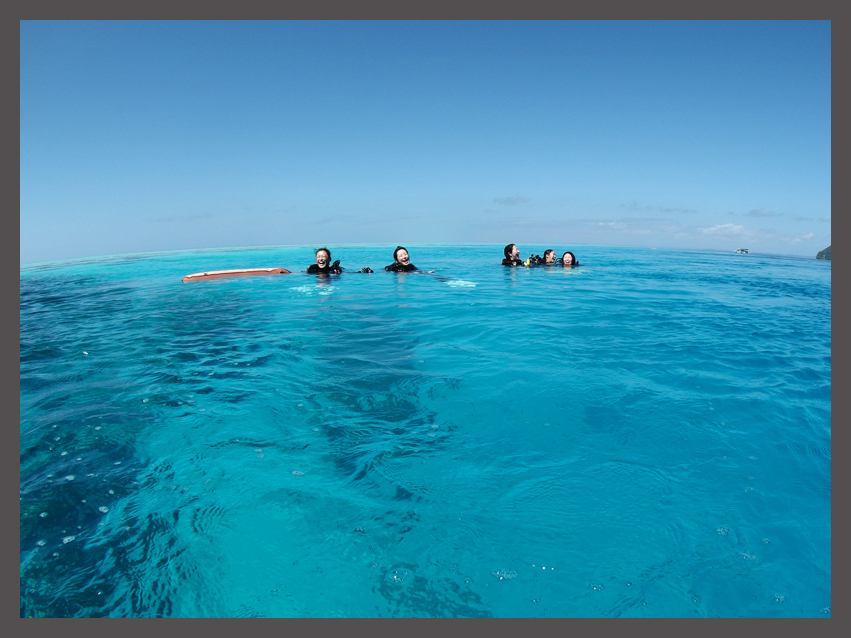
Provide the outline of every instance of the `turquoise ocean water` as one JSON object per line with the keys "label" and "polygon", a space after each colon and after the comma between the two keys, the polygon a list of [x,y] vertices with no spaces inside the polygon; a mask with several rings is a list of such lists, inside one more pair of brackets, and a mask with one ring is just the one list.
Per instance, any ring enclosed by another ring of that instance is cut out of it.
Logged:
{"label": "turquoise ocean water", "polygon": [[822,617],[831,615],[831,263],[793,257],[583,246],[574,250],[583,268],[501,268],[501,246],[446,247],[408,246],[414,263],[435,275],[380,272],[393,246],[331,248],[346,268],[373,267],[375,274],[345,273],[325,279],[299,274],[181,284],[182,275],[206,270],[274,266],[302,271],[313,259],[307,247],[137,255],[20,268],[20,595],[22,616],[218,616]]}

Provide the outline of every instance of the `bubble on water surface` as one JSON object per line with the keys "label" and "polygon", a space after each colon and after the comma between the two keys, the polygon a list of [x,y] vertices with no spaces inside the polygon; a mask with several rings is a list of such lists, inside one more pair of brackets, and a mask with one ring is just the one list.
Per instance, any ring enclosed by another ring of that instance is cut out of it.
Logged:
{"label": "bubble on water surface", "polygon": [[36,544],[41,547],[45,546],[46,544],[47,543],[43,540],[38,540]]}
{"label": "bubble on water surface", "polygon": [[291,290],[302,293],[307,296],[316,295],[327,295],[331,294],[334,290],[333,286],[322,287],[318,286],[308,286],[303,286],[291,288]]}
{"label": "bubble on water surface", "polygon": [[105,506],[101,506],[98,508],[100,512],[105,513],[109,512],[109,507]]}
{"label": "bubble on water surface", "polygon": [[299,476],[304,475],[304,472],[295,470],[293,472],[292,470],[292,475]]}
{"label": "bubble on water surface", "polygon": [[62,451],[64,452],[61,452],[60,456],[65,456],[69,453],[66,451]]}
{"label": "bubble on water surface", "polygon": [[492,575],[496,577],[500,580],[509,580],[515,578],[518,574],[516,571],[512,570],[503,569],[501,570],[492,571]]}
{"label": "bubble on water surface", "polygon": [[73,475],[68,475],[64,477],[64,478],[69,481],[73,481],[75,478],[75,476]]}
{"label": "bubble on water surface", "polygon": [[399,583],[403,583],[411,575],[409,571],[405,569],[391,569],[387,574],[387,578],[392,582]]}
{"label": "bubble on water surface", "polygon": [[43,512],[38,515],[42,518],[44,518],[48,516],[48,514],[47,512]]}
{"label": "bubble on water surface", "polygon": [[786,599],[786,597],[778,594],[773,596],[773,600],[778,603],[784,603]]}
{"label": "bubble on water surface", "polygon": [[720,535],[727,536],[729,533],[729,528],[725,527],[719,527],[716,529],[716,533]]}
{"label": "bubble on water surface", "polygon": [[71,536],[67,536],[62,538],[63,545],[64,544],[66,544],[74,540],[75,540],[76,537],[72,535]]}
{"label": "bubble on water surface", "polygon": [[445,282],[448,286],[453,287],[476,287],[476,283],[471,281],[456,279],[458,280],[453,280]]}

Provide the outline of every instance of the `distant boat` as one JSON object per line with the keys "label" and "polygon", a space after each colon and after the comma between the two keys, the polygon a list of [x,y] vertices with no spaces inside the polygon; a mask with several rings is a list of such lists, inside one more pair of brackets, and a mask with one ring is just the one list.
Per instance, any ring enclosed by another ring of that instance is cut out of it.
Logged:
{"label": "distant boat", "polygon": [[741,249],[736,249],[735,253],[748,254],[748,249],[744,249],[740,248]]}

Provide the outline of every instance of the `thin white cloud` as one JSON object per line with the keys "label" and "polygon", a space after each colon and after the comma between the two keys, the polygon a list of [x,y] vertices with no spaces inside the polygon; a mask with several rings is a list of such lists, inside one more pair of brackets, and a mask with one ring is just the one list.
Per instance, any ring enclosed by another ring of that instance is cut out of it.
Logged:
{"label": "thin white cloud", "polygon": [[162,223],[185,222],[201,221],[213,218],[214,214],[206,212],[208,213],[202,213],[191,215],[187,215],[179,216],[181,215],[155,218],[151,217],[147,218],[147,221]]}
{"label": "thin white cloud", "polygon": [[778,217],[783,215],[783,213],[778,213],[773,211],[761,209],[753,209],[743,214],[744,216],[755,217]]}
{"label": "thin white cloud", "polygon": [[698,210],[682,207],[664,207],[642,206],[635,201],[629,205],[621,204],[620,206],[629,210],[638,211],[643,211],[680,214],[685,214],[696,213]]}
{"label": "thin white cloud", "polygon": [[784,238],[784,241],[795,243],[799,243],[804,241],[808,241],[814,238],[815,234],[811,232],[807,232],[797,236],[793,238]]}
{"label": "thin white cloud", "polygon": [[660,228],[660,220],[663,227],[665,224],[664,220],[648,219],[627,219],[623,220],[615,220],[608,222],[597,222],[597,226],[605,226],[622,233],[633,235],[648,235],[659,234]]}
{"label": "thin white cloud", "polygon": [[710,235],[735,236],[738,237],[749,234],[749,230],[743,226],[730,223],[720,224],[709,227],[702,227],[697,229],[702,233]]}
{"label": "thin white cloud", "polygon": [[684,213],[688,214],[698,212],[694,209],[690,209],[681,207],[663,207],[658,209],[659,212],[666,213]]}
{"label": "thin white cloud", "polygon": [[502,205],[511,205],[524,204],[530,202],[529,198],[518,196],[508,196],[510,197],[499,198],[492,200],[496,203]]}

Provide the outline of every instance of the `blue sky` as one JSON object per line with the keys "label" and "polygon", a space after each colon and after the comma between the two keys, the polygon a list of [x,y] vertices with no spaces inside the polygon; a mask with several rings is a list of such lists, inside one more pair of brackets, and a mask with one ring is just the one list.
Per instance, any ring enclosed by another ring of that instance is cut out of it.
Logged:
{"label": "blue sky", "polygon": [[20,263],[101,255],[232,246],[454,243],[518,243],[524,253],[589,244],[734,250],[811,256],[831,243],[830,22],[26,22],[21,22]]}

